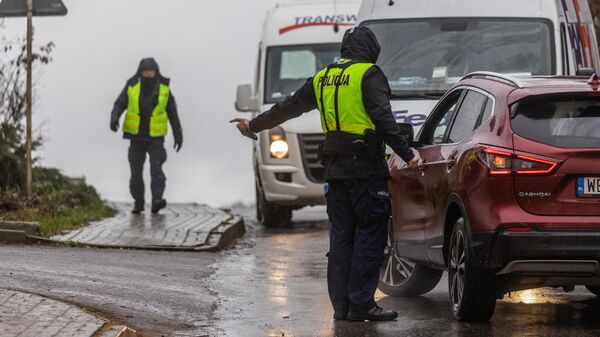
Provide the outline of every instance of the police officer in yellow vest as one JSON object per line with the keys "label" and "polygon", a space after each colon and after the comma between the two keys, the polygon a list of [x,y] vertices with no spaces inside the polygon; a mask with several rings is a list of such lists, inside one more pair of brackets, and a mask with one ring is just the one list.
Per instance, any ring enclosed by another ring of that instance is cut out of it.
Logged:
{"label": "police officer in yellow vest", "polygon": [[119,128],[119,121],[122,114],[126,110],[123,126],[124,138],[130,140],[129,159],[131,170],[130,191],[135,201],[132,213],[139,214],[144,210],[145,200],[145,190],[143,178],[143,167],[148,153],[150,160],[152,201],[151,211],[154,215],[167,206],[163,196],[167,179],[162,169],[167,157],[164,145],[164,139],[168,131],[168,123],[171,123],[175,140],[174,148],[178,153],[181,148],[183,141],[182,129],[177,112],[177,107],[169,86],[170,80],[161,75],[157,62],[151,58],[141,60],[137,73],[129,80],[116,101],[111,116],[110,126],[112,131],[117,132]]}
{"label": "police officer in yellow vest", "polygon": [[320,111],[322,128],[327,137],[322,151],[328,185],[327,198],[327,211],[332,224],[330,235],[330,251],[328,255],[328,285],[330,298],[335,312],[334,319],[358,321],[369,320],[387,321],[396,319],[398,315],[395,311],[383,309],[376,304],[374,296],[378,283],[387,238],[388,222],[391,212],[391,198],[387,184],[390,177],[385,157],[385,142],[412,168],[417,168],[419,157],[413,153],[394,118],[389,99],[391,92],[388,81],[381,69],[375,65],[380,52],[380,46],[373,32],[365,27],[358,27],[347,31],[342,42],[341,51],[342,59],[322,70],[291,96],[250,121],[240,118],[233,120],[242,134],[253,137],[255,133],[271,128],[316,108]]}

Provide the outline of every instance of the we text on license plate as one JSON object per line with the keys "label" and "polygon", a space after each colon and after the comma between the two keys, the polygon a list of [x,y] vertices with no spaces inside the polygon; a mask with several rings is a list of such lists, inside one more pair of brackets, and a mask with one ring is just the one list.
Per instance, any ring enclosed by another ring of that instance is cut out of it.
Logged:
{"label": "we text on license plate", "polygon": [[577,184],[577,195],[581,197],[600,197],[600,177],[579,177]]}

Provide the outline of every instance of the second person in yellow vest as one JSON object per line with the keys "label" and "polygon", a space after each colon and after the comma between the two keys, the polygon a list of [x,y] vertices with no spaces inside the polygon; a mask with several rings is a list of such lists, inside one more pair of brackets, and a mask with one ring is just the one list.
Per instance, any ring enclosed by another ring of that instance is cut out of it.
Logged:
{"label": "second person in yellow vest", "polygon": [[152,213],[156,214],[162,209],[166,207],[166,201],[163,197],[166,185],[166,177],[162,168],[167,158],[164,142],[168,131],[168,123],[170,122],[173,132],[175,142],[174,147],[177,152],[181,149],[183,141],[181,124],[178,116],[176,104],[169,85],[171,81],[161,75],[157,62],[152,57],[141,60],[137,73],[129,80],[116,101],[111,116],[110,126],[112,131],[117,132],[119,128],[119,121],[122,114],[126,110],[123,126],[124,138],[130,140],[130,146],[128,155],[131,169],[130,190],[135,202],[132,213],[137,214],[141,213],[145,207],[145,188],[143,178],[143,167],[148,155],[150,159],[152,202]]}

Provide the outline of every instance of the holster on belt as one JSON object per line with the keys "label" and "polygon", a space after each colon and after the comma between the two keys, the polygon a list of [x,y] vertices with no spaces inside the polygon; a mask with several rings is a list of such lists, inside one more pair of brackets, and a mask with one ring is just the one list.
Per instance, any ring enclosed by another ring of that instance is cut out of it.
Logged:
{"label": "holster on belt", "polygon": [[376,134],[374,130],[367,130],[364,135],[360,136],[338,131],[327,133],[325,142],[320,148],[320,161],[325,165],[329,158],[334,157],[352,157],[356,159],[378,160],[384,158],[385,154],[385,147],[383,142]]}
{"label": "holster on belt", "polygon": [[362,159],[373,160],[379,160],[385,158],[385,144],[382,138],[376,134],[375,130],[367,129],[365,132],[364,137],[365,145],[360,154],[358,154],[358,158]]}

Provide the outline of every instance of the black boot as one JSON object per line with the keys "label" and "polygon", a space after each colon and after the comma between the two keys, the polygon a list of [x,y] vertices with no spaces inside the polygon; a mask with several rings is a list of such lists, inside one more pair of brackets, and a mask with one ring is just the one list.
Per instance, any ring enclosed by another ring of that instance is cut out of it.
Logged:
{"label": "black boot", "polygon": [[348,315],[348,320],[353,321],[390,321],[394,320],[398,317],[398,313],[396,311],[384,309],[375,304],[372,308],[365,312],[350,311]]}
{"label": "black boot", "polygon": [[335,311],[333,317],[334,320],[339,321],[344,321],[348,320],[348,311]]}
{"label": "black boot", "polygon": [[349,304],[345,302],[343,303],[334,303],[333,306],[334,312],[333,319],[337,321],[346,321],[349,311]]}
{"label": "black boot", "polygon": [[158,214],[160,210],[164,209],[167,205],[167,201],[164,199],[162,199],[158,201],[154,203],[153,202],[152,210],[151,210],[153,214]]}
{"label": "black boot", "polygon": [[136,202],[133,209],[132,209],[131,213],[137,215],[141,214],[144,210],[144,203],[140,203]]}

